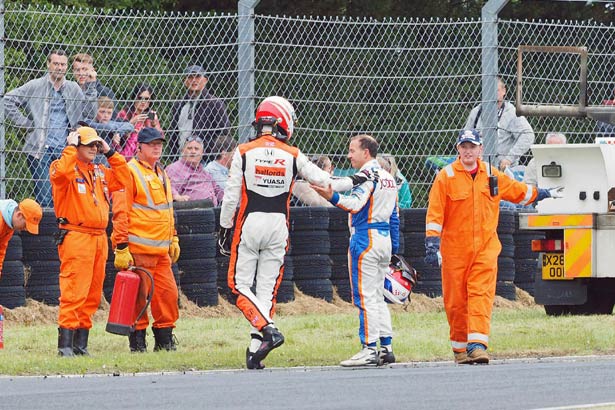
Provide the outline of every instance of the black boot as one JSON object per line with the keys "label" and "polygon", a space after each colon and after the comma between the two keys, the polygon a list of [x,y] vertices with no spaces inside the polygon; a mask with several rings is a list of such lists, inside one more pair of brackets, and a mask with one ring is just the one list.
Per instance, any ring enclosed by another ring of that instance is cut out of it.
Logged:
{"label": "black boot", "polygon": [[164,350],[171,351],[176,351],[176,341],[175,337],[172,332],[174,328],[167,327],[169,328],[152,328],[155,340],[154,351]]}
{"label": "black boot", "polygon": [[136,330],[129,333],[129,339],[130,351],[133,352],[143,353],[147,351],[146,336],[146,329]]}
{"label": "black boot", "polygon": [[268,325],[261,330],[263,334],[263,341],[258,349],[252,356],[252,361],[259,364],[266,358],[270,351],[279,347],[284,343],[284,337],[280,331],[272,325]]}
{"label": "black boot", "polygon": [[73,346],[74,331],[66,328],[58,327],[58,355],[65,357],[74,357]]}
{"label": "black boot", "polygon": [[87,348],[89,333],[89,329],[79,328],[74,331],[73,346],[73,351],[75,355],[84,355],[89,356],[89,352],[88,352]]}

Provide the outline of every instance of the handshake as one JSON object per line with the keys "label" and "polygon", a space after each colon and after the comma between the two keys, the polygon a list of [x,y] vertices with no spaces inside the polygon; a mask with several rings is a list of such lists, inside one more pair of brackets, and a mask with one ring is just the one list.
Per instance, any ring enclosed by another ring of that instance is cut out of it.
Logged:
{"label": "handshake", "polygon": [[367,169],[364,169],[349,177],[351,180],[354,186],[359,185],[367,181],[371,181],[377,183],[379,180],[379,175],[376,169],[371,170]]}

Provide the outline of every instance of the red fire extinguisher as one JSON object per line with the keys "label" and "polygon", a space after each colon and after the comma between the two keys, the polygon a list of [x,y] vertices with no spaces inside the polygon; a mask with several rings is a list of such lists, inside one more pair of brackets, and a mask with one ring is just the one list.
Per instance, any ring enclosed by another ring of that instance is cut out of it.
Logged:
{"label": "red fire extinguisher", "polygon": [[[115,334],[126,336],[135,329],[135,325],[146,311],[151,301],[154,290],[154,282],[151,273],[146,269],[139,267],[131,266],[126,270],[118,272],[115,280],[108,321],[106,327],[106,331]],[[136,271],[144,272],[149,278],[151,284],[149,293],[146,300],[146,304],[135,318],[135,309],[140,285],[141,277]]]}

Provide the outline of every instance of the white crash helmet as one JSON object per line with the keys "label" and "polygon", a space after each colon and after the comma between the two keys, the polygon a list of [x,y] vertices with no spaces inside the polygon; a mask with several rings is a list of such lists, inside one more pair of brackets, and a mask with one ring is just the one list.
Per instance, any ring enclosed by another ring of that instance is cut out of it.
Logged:
{"label": "white crash helmet", "polygon": [[385,274],[384,287],[384,298],[387,303],[398,304],[403,304],[409,300],[412,290],[416,284],[418,279],[418,275],[415,269],[401,256],[393,255],[388,270]]}
{"label": "white crash helmet", "polygon": [[263,133],[263,127],[270,127],[272,134],[277,138],[286,141],[290,139],[294,130],[294,124],[296,120],[295,111],[291,103],[283,97],[275,96],[271,96],[264,99],[259,105],[256,110],[255,120],[253,124],[257,132],[257,138]]}

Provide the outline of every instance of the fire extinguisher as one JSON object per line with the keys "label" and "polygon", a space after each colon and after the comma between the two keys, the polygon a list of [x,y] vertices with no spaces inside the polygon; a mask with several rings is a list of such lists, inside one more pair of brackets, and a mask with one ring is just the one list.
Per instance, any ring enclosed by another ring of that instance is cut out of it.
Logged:
{"label": "fire extinguisher", "polygon": [[[134,331],[136,324],[146,311],[151,301],[154,290],[154,283],[153,278],[150,272],[142,267],[131,266],[126,270],[118,272],[115,279],[113,292],[108,321],[106,327],[106,332],[125,336]],[[135,310],[141,279],[140,275],[135,271],[141,271],[147,275],[151,284],[149,293],[147,297],[145,305],[135,318]]]}

